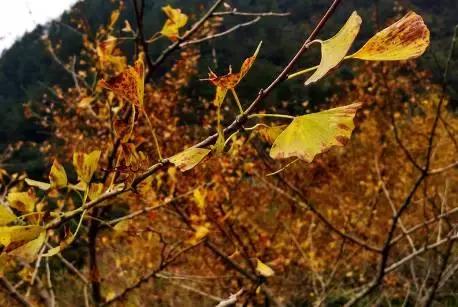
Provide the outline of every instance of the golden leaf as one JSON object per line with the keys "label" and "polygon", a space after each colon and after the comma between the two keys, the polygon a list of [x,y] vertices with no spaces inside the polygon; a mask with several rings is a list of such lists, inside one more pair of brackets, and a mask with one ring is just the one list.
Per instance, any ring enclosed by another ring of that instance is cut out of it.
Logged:
{"label": "golden leaf", "polygon": [[25,213],[33,212],[34,210],[35,205],[38,201],[37,197],[35,195],[31,189],[30,191],[26,192],[10,192],[7,197],[8,202],[10,203],[10,207],[14,208],[22,212],[27,212]]}
{"label": "golden leaf", "polygon": [[16,216],[11,210],[3,205],[0,205],[0,226],[3,226],[11,222],[15,221],[17,217]]}
{"label": "golden leaf", "polygon": [[322,56],[321,61],[317,69],[314,73],[304,84],[307,85],[316,82],[326,75],[329,71],[335,67],[345,58],[356,37],[359,32],[362,21],[361,17],[354,11],[345,24],[336,35],[329,39],[324,41],[317,41],[321,43],[321,50]]}
{"label": "golden leaf", "polygon": [[262,276],[266,277],[270,277],[274,275],[275,273],[271,268],[262,262],[258,259],[257,260],[256,271]]}
{"label": "golden leaf", "polygon": [[423,20],[422,17],[413,12],[410,12],[398,21],[390,26],[379,32],[368,41],[362,48],[348,58],[375,61],[384,61],[407,60],[421,56],[425,51],[429,45],[430,41],[430,32]]}
{"label": "golden leaf", "polygon": [[88,196],[90,200],[94,200],[96,199],[102,194],[104,187],[103,183],[92,183],[90,186],[88,193]]}
{"label": "golden leaf", "polygon": [[97,168],[101,153],[98,149],[88,154],[79,152],[75,152],[73,156],[73,164],[80,180],[87,184],[89,184],[91,180],[93,175]]}
{"label": "golden leaf", "polygon": [[51,187],[59,188],[66,187],[68,183],[66,172],[63,166],[56,160],[54,160],[51,170],[49,174],[49,178],[51,185]]}
{"label": "golden leaf", "polygon": [[282,159],[292,157],[297,157],[305,161],[309,162],[313,161],[314,157],[318,154],[328,150],[334,146],[344,146],[350,137],[354,127],[353,120],[357,110],[361,107],[360,102],[349,105],[320,112],[297,117],[292,122],[278,137],[275,141],[270,152],[270,156],[275,159]]}
{"label": "golden leaf", "polygon": [[10,255],[20,258],[25,261],[29,263],[35,260],[39,252],[45,241],[46,236],[46,232],[42,231],[36,239],[32,240],[8,253]]}
{"label": "golden leaf", "polygon": [[39,226],[34,225],[32,226],[9,226],[11,227],[4,226],[0,226],[0,242],[3,246],[7,246],[11,243],[21,241],[30,241],[38,237],[43,230],[43,228]]}
{"label": "golden leaf", "polygon": [[175,9],[168,5],[162,8],[163,11],[168,18],[165,23],[160,33],[165,36],[172,40],[176,40],[179,36],[179,30],[187,24],[188,18],[186,14],[182,13],[180,9]]}
{"label": "golden leaf", "polygon": [[211,150],[203,148],[197,148],[193,147],[187,149],[184,151],[175,155],[168,160],[177,167],[183,172],[187,171],[193,168],[201,162],[211,151]]}
{"label": "golden leaf", "polygon": [[30,186],[36,187],[38,188],[45,191],[49,190],[51,188],[51,184],[44,182],[42,182],[34,180],[27,178],[26,177],[25,182]]}

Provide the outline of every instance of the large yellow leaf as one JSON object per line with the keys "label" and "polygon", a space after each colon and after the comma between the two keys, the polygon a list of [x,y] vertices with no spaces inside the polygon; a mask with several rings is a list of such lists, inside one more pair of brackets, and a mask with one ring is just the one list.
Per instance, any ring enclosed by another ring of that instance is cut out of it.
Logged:
{"label": "large yellow leaf", "polygon": [[324,41],[319,41],[321,44],[321,61],[317,69],[314,73],[305,83],[307,85],[316,82],[326,75],[329,71],[338,65],[344,58],[346,56],[356,37],[359,32],[362,20],[357,13],[354,11],[346,23],[336,35],[329,39]]}
{"label": "large yellow leaf", "polygon": [[34,210],[35,205],[38,201],[38,200],[35,194],[31,190],[27,192],[10,192],[8,195],[7,199],[10,204],[10,207],[14,208],[22,212],[33,212]]}
{"label": "large yellow leaf", "polygon": [[177,154],[168,160],[177,167],[183,172],[184,172],[193,168],[203,160],[211,151],[211,150],[203,148],[197,148],[193,147],[187,149],[182,152]]}
{"label": "large yellow leaf", "polygon": [[0,244],[7,246],[12,242],[25,241],[29,241],[34,239],[38,237],[43,230],[43,228],[39,226],[34,225],[32,226],[13,226],[9,227],[5,226],[0,226]]}
{"label": "large yellow leaf", "polygon": [[162,8],[162,9],[168,18],[165,23],[161,31],[161,34],[167,37],[172,40],[176,40],[179,36],[179,30],[187,24],[188,18],[186,14],[182,13],[180,9],[175,9],[168,5]]}
{"label": "large yellow leaf", "polygon": [[73,156],[73,164],[75,168],[78,175],[79,179],[87,184],[89,184],[95,171],[96,171],[101,153],[98,149],[88,154],[79,152],[75,152]]}
{"label": "large yellow leaf", "polygon": [[311,162],[317,154],[324,152],[334,146],[341,146],[345,145],[351,135],[354,125],[353,120],[355,115],[361,104],[353,104],[312,114],[296,117],[290,125],[278,136],[273,145],[270,152],[270,156],[275,159],[280,159],[292,157],[297,157],[307,162]]}
{"label": "large yellow leaf", "polygon": [[143,54],[141,54],[133,67],[129,66],[122,72],[116,76],[106,81],[100,79],[99,86],[103,87],[112,91],[120,98],[128,101],[136,106],[143,107],[144,85],[144,69]]}
{"label": "large yellow leaf", "polygon": [[63,166],[56,160],[54,160],[54,161],[49,174],[49,178],[51,185],[51,187],[59,188],[66,187],[68,183],[66,172]]}
{"label": "large yellow leaf", "polygon": [[11,222],[16,220],[16,215],[12,213],[12,211],[8,208],[2,205],[0,205],[0,226],[3,226]]}
{"label": "large yellow leaf", "polygon": [[358,51],[349,57],[358,59],[376,61],[386,61],[405,60],[415,58],[421,56],[425,51],[429,45],[430,41],[430,33],[421,16],[413,12],[409,12],[408,14],[398,21],[375,35]]}
{"label": "large yellow leaf", "polygon": [[42,231],[37,238],[13,250],[13,251],[9,252],[9,254],[20,258],[25,261],[30,263],[30,262],[34,261],[38,254],[45,241],[46,236],[46,232]]}

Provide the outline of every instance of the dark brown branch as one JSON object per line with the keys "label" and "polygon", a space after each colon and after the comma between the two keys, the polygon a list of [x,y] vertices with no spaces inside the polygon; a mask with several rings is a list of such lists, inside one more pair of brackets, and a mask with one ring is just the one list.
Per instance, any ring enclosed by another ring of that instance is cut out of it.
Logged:
{"label": "dark brown branch", "polygon": [[1,276],[0,279],[0,285],[4,287],[8,292],[8,294],[12,297],[19,303],[24,306],[28,306],[26,307],[32,306],[27,300],[26,298],[21,295],[7,279],[3,276]]}

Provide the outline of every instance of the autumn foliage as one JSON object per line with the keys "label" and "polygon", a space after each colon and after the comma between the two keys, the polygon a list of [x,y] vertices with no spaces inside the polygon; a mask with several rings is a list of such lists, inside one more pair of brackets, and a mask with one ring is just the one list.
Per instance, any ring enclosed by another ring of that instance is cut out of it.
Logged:
{"label": "autumn foliage", "polygon": [[[34,179],[23,173],[9,174],[2,170],[2,204],[0,208],[0,236],[3,286],[15,285],[2,298],[2,304],[152,306],[230,306],[231,302],[251,306],[353,305],[370,306],[390,304],[426,305],[450,303],[457,286],[456,221],[458,189],[456,130],[458,119],[448,105],[446,71],[443,84],[434,84],[429,73],[418,67],[415,61],[430,45],[429,29],[420,15],[410,12],[389,23],[359,48],[352,47],[364,22],[355,10],[337,34],[327,39],[320,29],[339,7],[336,0],[290,63],[251,102],[238,90],[263,52],[263,46],[275,42],[262,42],[242,63],[233,63],[226,75],[199,71],[199,43],[220,37],[219,27],[227,16],[217,11],[238,12],[218,1],[199,16],[187,16],[184,9],[164,6],[165,23],[151,39],[143,36],[142,21],[142,1],[134,1],[137,19],[135,24],[120,19],[123,3],[94,35],[83,34],[82,64],[77,70],[67,69],[75,80],[73,88],[53,87],[58,99],[48,98],[37,112],[40,123],[52,131],[52,137],[39,146],[49,158],[49,173]],[[345,62],[352,68],[354,79],[336,81],[334,94],[323,101],[312,101],[301,114],[290,114],[279,105],[266,108],[262,102],[280,82],[301,82],[314,87]],[[214,100],[192,99],[185,90],[196,76],[214,91]],[[295,64],[317,43],[321,47],[321,59],[316,67],[302,69]],[[148,52],[148,46],[163,40],[170,44],[156,60]],[[154,72],[173,53],[173,62],[161,77]],[[194,111],[196,124],[186,124],[179,115]],[[127,44],[135,47],[134,55],[124,52]],[[47,40],[49,51],[56,55],[52,42]]]}

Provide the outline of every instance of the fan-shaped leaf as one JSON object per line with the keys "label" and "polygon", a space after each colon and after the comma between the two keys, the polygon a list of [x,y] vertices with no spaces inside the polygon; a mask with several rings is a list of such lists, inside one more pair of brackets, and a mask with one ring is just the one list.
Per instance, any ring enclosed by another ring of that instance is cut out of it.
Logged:
{"label": "fan-shaped leaf", "polygon": [[73,164],[75,168],[79,178],[81,180],[87,184],[89,184],[95,171],[96,171],[101,153],[98,149],[88,154],[78,152],[74,153],[73,158]]}
{"label": "fan-shaped leaf", "polygon": [[51,185],[51,187],[62,188],[62,187],[66,187],[68,183],[66,172],[63,166],[56,160],[54,160],[53,164],[50,171],[49,178]]}
{"label": "fan-shaped leaf", "polygon": [[16,215],[14,215],[10,209],[2,205],[0,205],[0,226],[3,226],[11,222],[16,220]]}
{"label": "fan-shaped leaf", "polygon": [[349,57],[363,60],[378,61],[386,61],[405,60],[415,58],[421,56],[425,51],[429,45],[430,41],[430,33],[421,16],[413,12],[409,12],[408,14],[398,21],[375,35],[358,51]]}
{"label": "fan-shaped leaf", "polygon": [[361,105],[360,102],[346,106],[332,109],[312,114],[296,117],[293,121],[278,137],[275,141],[270,152],[270,156],[275,159],[280,159],[292,157],[297,157],[308,162],[312,161],[316,155],[325,151],[334,146],[344,146],[351,135],[354,126],[353,119],[358,109]]}
{"label": "fan-shaped leaf", "polygon": [[169,161],[177,167],[183,172],[187,171],[193,168],[203,160],[211,151],[211,150],[203,148],[197,148],[193,147],[188,149],[170,158],[169,157]]}
{"label": "fan-shaped leaf", "polygon": [[188,18],[186,14],[182,13],[180,9],[175,9],[168,5],[162,8],[163,12],[165,13],[168,18],[165,23],[161,31],[161,34],[167,37],[172,40],[176,40],[179,36],[179,30],[187,24]]}
{"label": "fan-shaped leaf", "polygon": [[20,258],[25,261],[30,263],[30,262],[34,261],[38,254],[42,246],[45,241],[46,236],[46,232],[42,231],[37,238],[13,250],[13,251],[9,252],[9,254]]}
{"label": "fan-shaped leaf", "polygon": [[360,30],[360,26],[362,21],[359,15],[354,11],[346,23],[336,35],[329,39],[324,41],[320,41],[321,45],[321,50],[322,56],[321,61],[317,69],[314,73],[304,84],[307,85],[316,82],[326,75],[329,71],[338,65],[344,58],[347,54],[355,39]]}

